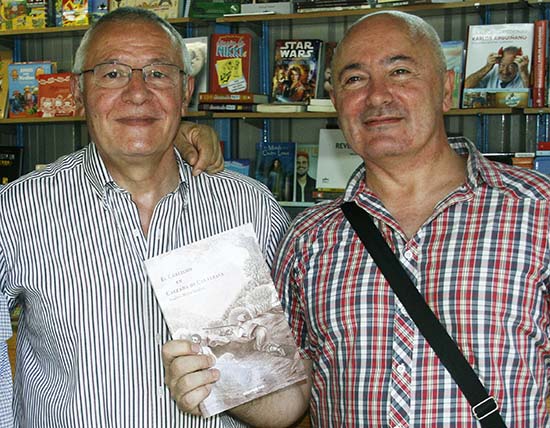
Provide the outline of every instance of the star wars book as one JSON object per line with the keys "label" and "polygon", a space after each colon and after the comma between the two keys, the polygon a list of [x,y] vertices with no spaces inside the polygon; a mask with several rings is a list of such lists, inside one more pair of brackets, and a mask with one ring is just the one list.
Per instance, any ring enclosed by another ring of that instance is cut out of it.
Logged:
{"label": "star wars book", "polygon": [[322,53],[323,41],[316,39],[304,39],[290,40],[287,39],[283,40],[276,40],[274,52],[274,69],[272,77],[272,97],[274,101],[286,103],[289,102],[301,102],[305,104],[311,99],[318,97],[318,94],[322,93],[319,87],[319,78],[320,68],[322,64]]}
{"label": "star wars book", "polygon": [[145,261],[145,266],[166,322],[174,339],[186,339],[201,345],[203,353],[213,356],[216,362],[215,367],[220,370],[220,379],[214,383],[211,393],[199,406],[204,417],[208,417],[288,386],[305,379],[304,368],[299,358],[294,340],[270,276],[270,271],[258,244],[256,235],[251,224],[246,224],[182,247]]}

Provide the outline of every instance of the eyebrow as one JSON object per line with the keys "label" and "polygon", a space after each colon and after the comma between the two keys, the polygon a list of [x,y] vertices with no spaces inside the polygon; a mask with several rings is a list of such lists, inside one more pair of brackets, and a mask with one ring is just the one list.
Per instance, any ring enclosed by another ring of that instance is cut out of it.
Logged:
{"label": "eyebrow", "polygon": [[[415,64],[418,62],[412,57],[404,54],[395,55],[390,57],[385,58],[380,62],[384,65],[390,65],[402,61],[409,62]],[[337,77],[340,78],[344,73],[348,71],[359,70],[363,69],[363,65],[357,62],[348,64],[341,69]]]}

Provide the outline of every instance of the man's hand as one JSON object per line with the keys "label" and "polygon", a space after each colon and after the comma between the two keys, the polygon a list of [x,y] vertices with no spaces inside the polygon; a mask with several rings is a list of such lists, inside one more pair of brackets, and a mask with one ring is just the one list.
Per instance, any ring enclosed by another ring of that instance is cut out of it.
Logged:
{"label": "man's hand", "polygon": [[529,67],[529,58],[527,55],[521,56],[519,55],[515,57],[514,61],[518,66],[519,72],[522,73],[528,73]]}
{"label": "man's hand", "polygon": [[498,62],[499,62],[502,57],[503,56],[498,55],[498,53],[490,53],[488,57],[487,58],[487,62],[486,66],[490,71],[494,65]]}
{"label": "man's hand", "polygon": [[218,137],[214,129],[209,126],[182,121],[174,143],[180,152],[184,160],[193,166],[192,172],[195,176],[204,171],[211,174],[216,173],[224,169],[223,156]]}
{"label": "man's hand", "polygon": [[196,415],[201,415],[198,405],[209,395],[212,388],[212,383],[218,380],[220,375],[219,370],[212,368],[214,362],[211,356],[200,354],[200,345],[184,340],[174,340],[166,343],[163,347],[162,352],[163,363],[165,370],[165,381],[170,391],[172,397],[176,402],[179,408],[184,412]]}

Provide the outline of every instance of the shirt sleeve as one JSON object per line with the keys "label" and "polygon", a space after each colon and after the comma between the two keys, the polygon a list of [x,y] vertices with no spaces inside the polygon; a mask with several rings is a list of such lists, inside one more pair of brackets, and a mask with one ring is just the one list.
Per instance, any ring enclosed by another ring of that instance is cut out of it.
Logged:
{"label": "shirt sleeve", "polygon": [[0,292],[0,427],[6,427],[13,426],[12,403],[12,376],[10,363],[7,350],[7,345],[6,341],[11,337],[12,333],[10,318],[6,297]]}

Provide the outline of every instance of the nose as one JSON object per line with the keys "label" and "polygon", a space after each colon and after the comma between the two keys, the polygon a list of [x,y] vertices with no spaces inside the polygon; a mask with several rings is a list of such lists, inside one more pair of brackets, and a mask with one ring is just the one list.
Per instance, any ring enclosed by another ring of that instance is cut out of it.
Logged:
{"label": "nose", "polygon": [[368,102],[370,105],[377,106],[384,105],[390,103],[393,97],[387,81],[383,78],[375,78],[371,77],[371,79],[369,83]]}
{"label": "nose", "polygon": [[141,104],[147,101],[152,95],[152,94],[147,85],[142,70],[138,69],[134,69],[130,75],[130,79],[123,91],[123,100],[129,102],[137,104]]}

